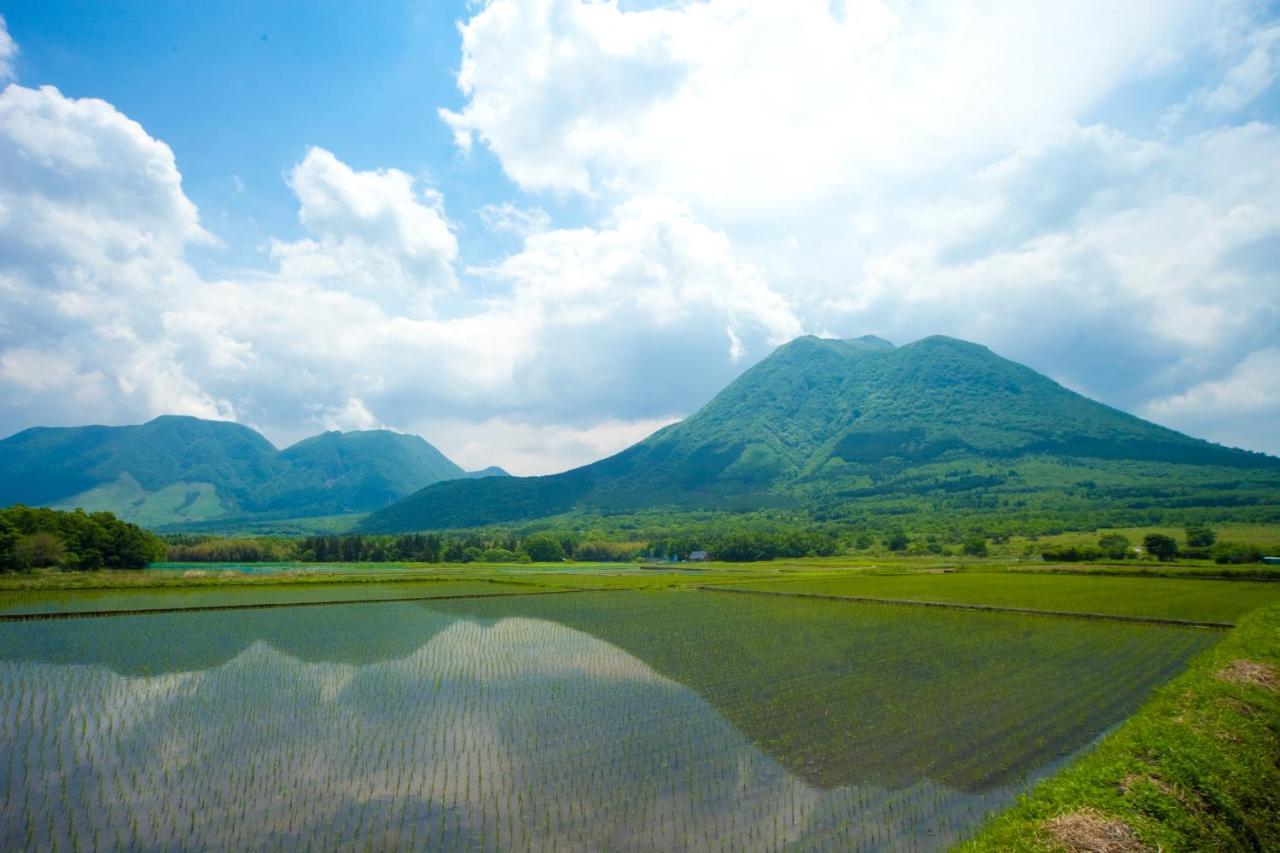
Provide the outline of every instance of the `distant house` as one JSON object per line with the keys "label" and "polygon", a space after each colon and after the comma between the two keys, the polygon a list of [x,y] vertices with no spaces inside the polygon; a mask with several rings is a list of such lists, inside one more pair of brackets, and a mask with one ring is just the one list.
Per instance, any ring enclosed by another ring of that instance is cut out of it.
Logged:
{"label": "distant house", "polygon": [[698,551],[694,551],[689,554],[687,560],[693,562],[700,562],[709,560],[708,553],[702,549]]}
{"label": "distant house", "polygon": [[1264,563],[1274,565],[1280,565],[1280,556],[1267,556],[1263,558]]}

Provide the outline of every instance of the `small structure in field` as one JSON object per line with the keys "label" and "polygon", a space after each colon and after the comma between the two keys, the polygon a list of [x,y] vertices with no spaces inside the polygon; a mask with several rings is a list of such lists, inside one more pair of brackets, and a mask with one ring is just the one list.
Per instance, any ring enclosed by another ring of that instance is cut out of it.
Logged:
{"label": "small structure in field", "polygon": [[688,556],[687,561],[694,562],[704,562],[709,559],[707,551],[702,550],[691,552]]}
{"label": "small structure in field", "polygon": [[1262,559],[1265,564],[1276,565],[1280,565],[1280,556],[1266,556]]}

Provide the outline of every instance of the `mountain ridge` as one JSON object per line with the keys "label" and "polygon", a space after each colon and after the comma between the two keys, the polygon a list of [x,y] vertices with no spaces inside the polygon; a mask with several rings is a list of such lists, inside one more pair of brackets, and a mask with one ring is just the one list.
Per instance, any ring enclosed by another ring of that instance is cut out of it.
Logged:
{"label": "mountain ridge", "polygon": [[450,478],[505,475],[499,468],[467,473],[421,437],[385,430],[320,433],[279,450],[257,431],[238,423],[164,414],[143,424],[119,426],[32,427],[0,440],[0,504],[20,503],[111,511],[125,519],[155,526],[251,515],[309,517],[368,511],[388,504],[432,482]]}

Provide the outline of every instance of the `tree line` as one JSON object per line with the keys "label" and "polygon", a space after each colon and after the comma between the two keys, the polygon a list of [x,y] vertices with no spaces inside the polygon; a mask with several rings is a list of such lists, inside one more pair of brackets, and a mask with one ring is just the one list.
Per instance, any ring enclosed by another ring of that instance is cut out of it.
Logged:
{"label": "tree line", "polygon": [[172,562],[344,562],[499,563],[576,561],[585,562],[621,562],[686,559],[692,552],[705,551],[710,559],[740,562],[809,556],[826,556],[839,553],[837,537],[827,533],[795,529],[767,531],[739,530],[671,535],[643,541],[608,539],[596,532],[583,533],[569,530],[520,533],[509,531],[475,531],[455,533],[417,533],[397,535],[339,535],[309,536],[299,539],[174,537],[169,543],[166,559]]}

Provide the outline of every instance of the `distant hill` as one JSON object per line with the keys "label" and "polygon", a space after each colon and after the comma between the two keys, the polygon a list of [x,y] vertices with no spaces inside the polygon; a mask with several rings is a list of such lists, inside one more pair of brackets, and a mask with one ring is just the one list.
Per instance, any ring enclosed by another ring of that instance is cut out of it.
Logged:
{"label": "distant hill", "polygon": [[[1145,421],[1072,392],[1036,371],[998,356],[982,346],[946,337],[930,337],[899,348],[873,336],[849,341],[803,337],[786,344],[745,373],[695,414],[602,461],[551,476],[439,482],[371,515],[360,528],[371,532],[463,527],[520,521],[573,512],[617,513],[646,509],[756,509],[774,507],[805,511],[818,518],[835,517],[875,503],[887,513],[1000,501],[1026,507],[1081,491],[1080,504],[1128,507],[1145,500],[1202,501],[1258,501],[1258,491],[1280,498],[1280,459],[1212,444]],[[1253,492],[1242,496],[1238,487],[1246,480]]]}
{"label": "distant hill", "polygon": [[422,438],[386,431],[326,432],[279,451],[258,432],[238,424],[180,416],[163,416],[141,425],[116,427],[29,428],[0,442],[0,506],[17,503],[111,511],[125,519],[151,526],[263,515],[307,517],[362,512],[380,508],[433,482],[455,478],[502,475],[501,468],[468,474]]}

